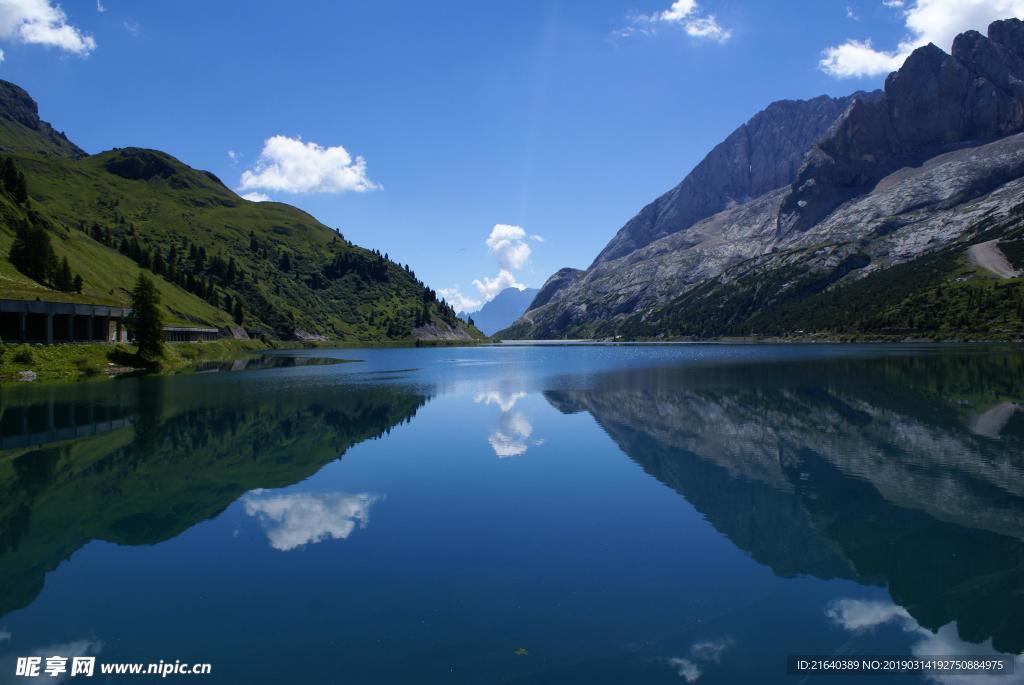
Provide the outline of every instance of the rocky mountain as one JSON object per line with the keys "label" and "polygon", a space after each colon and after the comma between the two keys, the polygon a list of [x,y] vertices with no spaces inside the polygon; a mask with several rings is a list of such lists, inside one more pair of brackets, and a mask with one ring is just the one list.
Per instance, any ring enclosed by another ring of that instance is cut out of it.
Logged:
{"label": "rocky mountain", "polygon": [[511,325],[528,309],[539,291],[535,288],[525,288],[521,290],[512,286],[501,291],[491,300],[484,304],[480,310],[471,314],[460,313],[459,317],[465,320],[471,318],[476,328],[487,335],[491,335],[498,331]]}
{"label": "rocky mountain", "polygon": [[[1001,278],[967,257],[972,244],[986,242],[1010,258],[1023,238],[1024,132],[1024,22],[1012,19],[992,23],[987,37],[971,30],[957,37],[950,55],[931,44],[918,49],[886,81],[884,90],[843,99],[772,104],[720,144],[680,185],[645,208],[620,231],[587,271],[558,275],[504,337],[693,337],[798,333],[906,335],[941,337],[1018,337],[1024,334],[1024,283],[1018,278]],[[785,115],[810,124],[807,134],[783,139]]]}
{"label": "rocky mountain", "polygon": [[856,99],[877,100],[881,93],[859,93],[843,98],[820,97],[801,101],[784,100],[773,103],[735,130],[694,168],[681,183],[645,207],[623,227],[595,259],[594,265],[627,255],[662,237],[686,229],[698,221],[729,207],[740,204],[793,181],[807,152]]}
{"label": "rocky mountain", "polygon": [[[168,323],[210,326],[233,332],[289,339],[330,338],[358,341],[426,339],[470,339],[481,334],[457,319],[454,310],[418,279],[409,265],[399,265],[378,251],[359,247],[300,209],[278,202],[252,202],[238,196],[211,173],[192,168],[165,152],[129,147],[89,155],[40,118],[36,102],[19,86],[0,80],[0,162],[12,163],[16,174],[24,177],[24,197],[12,192],[6,179],[0,192],[0,298],[54,300],[124,305],[140,269],[155,279]],[[10,254],[19,235],[31,234],[33,249],[43,253],[29,270]],[[82,277],[80,288],[70,287],[54,273],[65,258],[72,273]]]}

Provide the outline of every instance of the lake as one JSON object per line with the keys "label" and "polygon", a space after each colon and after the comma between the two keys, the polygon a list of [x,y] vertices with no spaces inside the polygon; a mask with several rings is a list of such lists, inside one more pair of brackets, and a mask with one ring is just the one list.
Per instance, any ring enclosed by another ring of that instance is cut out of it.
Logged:
{"label": "lake", "polygon": [[[820,345],[768,346],[680,345],[308,350],[287,352],[247,370],[57,386],[3,387],[0,402],[0,682],[28,682],[14,675],[17,656],[93,655],[98,662],[210,662],[213,673],[178,681],[226,683],[882,683],[890,679],[833,675],[805,680],[786,674],[789,655],[1018,655],[1024,651],[1024,352],[1019,347]],[[1011,676],[905,676],[897,682],[1022,683],[1024,659]],[[109,676],[109,682],[160,682],[154,677]]]}

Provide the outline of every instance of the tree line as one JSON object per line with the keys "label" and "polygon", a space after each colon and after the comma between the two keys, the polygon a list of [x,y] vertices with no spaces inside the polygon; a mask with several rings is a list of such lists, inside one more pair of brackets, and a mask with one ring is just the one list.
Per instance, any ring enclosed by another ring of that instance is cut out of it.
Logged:
{"label": "tree line", "polygon": [[[82,275],[73,273],[66,257],[58,260],[48,231],[30,212],[28,218],[18,222],[15,228],[15,239],[8,253],[9,259],[17,270],[35,281],[59,291],[81,293],[84,286]],[[28,208],[28,195],[26,178],[10,157],[1,157],[0,162],[0,190],[17,205]]]}
{"label": "tree line", "polygon": [[105,229],[94,223],[89,230],[91,237],[135,261],[140,267],[160,276],[213,305],[228,312],[237,324],[242,325],[245,319],[244,306],[240,298],[234,297],[229,293],[218,291],[216,284],[219,280],[223,286],[233,286],[244,280],[245,274],[238,267],[234,257],[226,261],[220,255],[208,256],[205,246],[197,245],[188,239],[182,239],[181,248],[173,244],[165,250],[157,246],[151,248],[142,242],[133,227],[129,226],[117,242],[109,226]]}

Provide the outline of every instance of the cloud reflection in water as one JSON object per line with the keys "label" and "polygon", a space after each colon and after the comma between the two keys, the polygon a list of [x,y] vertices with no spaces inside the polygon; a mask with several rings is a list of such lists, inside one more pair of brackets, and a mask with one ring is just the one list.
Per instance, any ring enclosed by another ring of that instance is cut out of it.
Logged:
{"label": "cloud reflection in water", "polygon": [[257,492],[246,496],[244,502],[245,512],[259,520],[273,549],[286,551],[328,539],[347,539],[357,527],[364,528],[369,524],[369,508],[384,497],[368,493],[349,494],[341,492],[325,493],[301,493],[265,496]]}
{"label": "cloud reflection in water", "polygon": [[[992,655],[997,653],[993,648],[991,638],[979,644],[972,644],[960,638],[955,620],[932,632],[919,624],[903,607],[884,601],[844,598],[835,600],[828,605],[825,613],[832,623],[852,633],[864,633],[886,624],[894,623],[904,631],[918,638],[911,648],[914,657],[947,656]],[[963,675],[928,675],[929,680],[936,683],[943,683],[968,685],[992,683],[993,675],[980,674],[975,676]],[[1003,683],[1017,685],[1024,683],[1024,657],[1016,655],[1014,672],[1007,680],[1004,676],[996,679]]]}
{"label": "cloud reflection in water", "polygon": [[533,427],[529,420],[520,412],[514,409],[517,402],[527,395],[524,391],[505,393],[493,390],[479,393],[474,398],[474,402],[489,405],[493,404],[498,406],[502,412],[495,430],[489,435],[488,441],[498,458],[516,457],[525,453],[531,445],[541,445],[543,440],[528,441],[533,432]]}

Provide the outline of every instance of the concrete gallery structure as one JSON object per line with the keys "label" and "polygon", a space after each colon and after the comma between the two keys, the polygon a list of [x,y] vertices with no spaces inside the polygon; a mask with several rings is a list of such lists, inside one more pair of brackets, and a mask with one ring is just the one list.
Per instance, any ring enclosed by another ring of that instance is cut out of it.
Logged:
{"label": "concrete gallery structure", "polygon": [[5,342],[37,342],[49,344],[63,342],[128,342],[125,319],[130,311],[127,307],[32,300],[0,300],[0,338]]}

